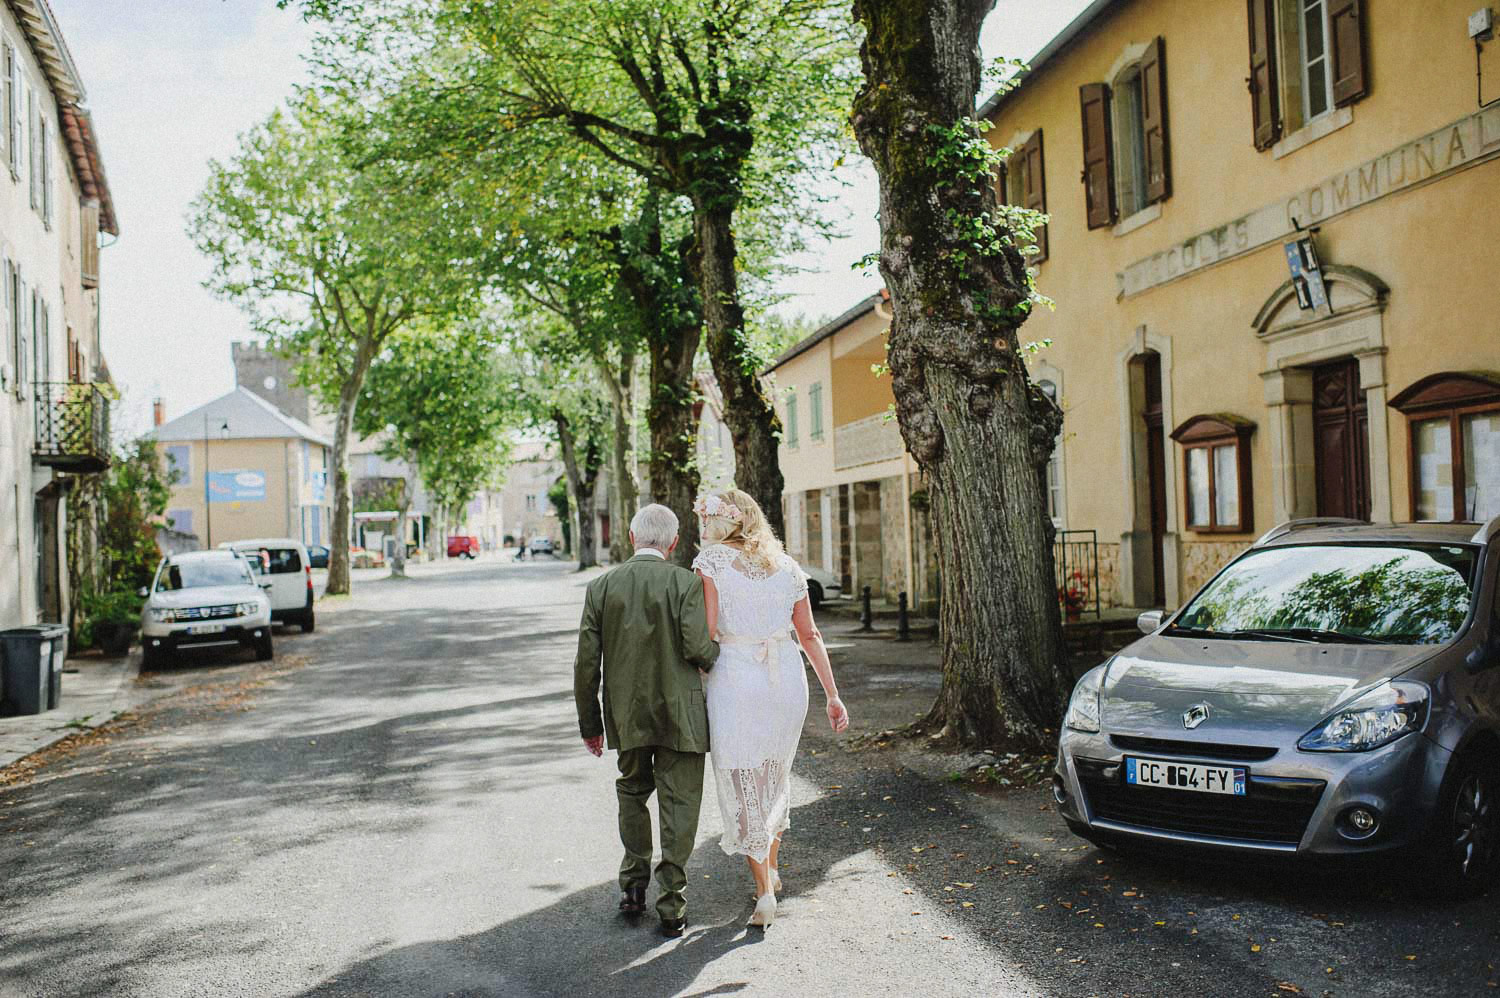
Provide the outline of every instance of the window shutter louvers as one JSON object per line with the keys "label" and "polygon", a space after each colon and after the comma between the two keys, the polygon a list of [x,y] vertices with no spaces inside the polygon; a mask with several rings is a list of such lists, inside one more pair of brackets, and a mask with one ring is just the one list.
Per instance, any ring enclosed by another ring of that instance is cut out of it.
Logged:
{"label": "window shutter louvers", "polygon": [[1274,6],[1276,0],[1248,0],[1250,74],[1247,80],[1252,102],[1253,139],[1256,150],[1269,149],[1280,137],[1282,127],[1275,55],[1276,41]]}
{"label": "window shutter louvers", "polygon": [[1364,52],[1361,3],[1357,0],[1329,0],[1329,18],[1333,81],[1332,92],[1334,105],[1341,107],[1353,103],[1365,95],[1367,91]]}
{"label": "window shutter louvers", "polygon": [[1150,45],[1140,64],[1140,74],[1143,101],[1142,116],[1146,174],[1146,203],[1155,203],[1170,197],[1170,175],[1165,64],[1164,57],[1164,39],[1158,35]]}
{"label": "window shutter louvers", "polygon": [[[1042,129],[1037,129],[1021,149],[1024,184],[1024,207],[1030,210],[1045,213],[1046,209]],[[1032,257],[1032,262],[1041,262],[1048,256],[1047,239],[1047,225],[1036,226],[1035,241],[1039,251]]]}
{"label": "window shutter louvers", "polygon": [[38,209],[40,204],[40,174],[38,163],[37,123],[38,123],[36,94],[33,89],[28,88],[27,97],[27,142],[29,171],[28,178],[29,185],[30,207],[34,210]]}
{"label": "window shutter louvers", "polygon": [[1109,102],[1109,88],[1103,83],[1090,83],[1080,87],[1080,97],[1083,144],[1083,163],[1082,180],[1085,188],[1087,228],[1094,229],[1111,225],[1115,217]]}

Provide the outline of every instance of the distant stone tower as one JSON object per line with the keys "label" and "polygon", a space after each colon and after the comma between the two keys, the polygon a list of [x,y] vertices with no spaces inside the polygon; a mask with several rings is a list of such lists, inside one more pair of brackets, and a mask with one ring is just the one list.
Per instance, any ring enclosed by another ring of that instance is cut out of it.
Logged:
{"label": "distant stone tower", "polygon": [[294,365],[290,360],[273,353],[260,344],[252,342],[233,342],[232,353],[236,384],[260,396],[283,412],[305,422],[310,422],[311,412],[310,397],[307,390],[294,384]]}

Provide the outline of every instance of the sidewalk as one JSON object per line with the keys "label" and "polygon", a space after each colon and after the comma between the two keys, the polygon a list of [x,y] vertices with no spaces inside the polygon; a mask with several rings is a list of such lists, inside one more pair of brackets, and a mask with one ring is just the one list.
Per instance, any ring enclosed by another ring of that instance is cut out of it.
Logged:
{"label": "sidewalk", "polygon": [[98,727],[132,705],[132,686],[140,665],[140,653],[134,652],[126,657],[110,658],[87,655],[66,659],[59,708],[36,715],[0,717],[0,770],[77,732]]}

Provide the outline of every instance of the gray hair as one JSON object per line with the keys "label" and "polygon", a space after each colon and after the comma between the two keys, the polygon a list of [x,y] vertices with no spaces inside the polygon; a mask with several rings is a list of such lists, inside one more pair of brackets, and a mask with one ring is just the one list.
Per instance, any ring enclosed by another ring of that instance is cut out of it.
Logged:
{"label": "gray hair", "polygon": [[633,517],[629,528],[634,537],[634,543],[637,548],[649,547],[665,552],[677,537],[679,530],[679,522],[675,513],[669,508],[660,504],[649,504],[640,508]]}

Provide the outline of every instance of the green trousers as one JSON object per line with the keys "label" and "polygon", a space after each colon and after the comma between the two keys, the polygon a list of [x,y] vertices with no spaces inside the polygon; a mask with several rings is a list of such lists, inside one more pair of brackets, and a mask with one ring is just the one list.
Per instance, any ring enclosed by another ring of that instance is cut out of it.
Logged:
{"label": "green trousers", "polygon": [[682,918],[685,910],[686,864],[694,848],[702,797],[705,760],[703,753],[686,753],[659,746],[647,746],[618,752],[617,790],[620,834],[625,853],[618,876],[621,889],[649,884],[653,849],[651,822],[647,802],[653,792],[657,793],[662,859],[655,869],[659,893],[656,909],[663,919]]}

